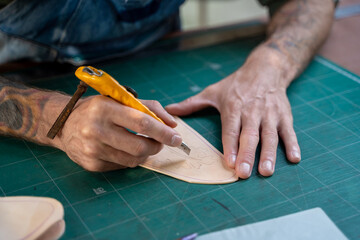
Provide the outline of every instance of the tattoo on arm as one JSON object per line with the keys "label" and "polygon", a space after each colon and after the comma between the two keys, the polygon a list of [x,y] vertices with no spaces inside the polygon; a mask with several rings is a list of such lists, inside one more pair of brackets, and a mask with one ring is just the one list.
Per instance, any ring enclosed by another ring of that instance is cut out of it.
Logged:
{"label": "tattoo on arm", "polygon": [[2,134],[20,137],[28,139],[32,139],[36,136],[39,126],[42,112],[46,103],[49,99],[49,95],[44,94],[40,91],[35,89],[29,88],[21,84],[14,83],[0,76],[0,133]]}
{"label": "tattoo on arm", "polygon": [[332,0],[291,0],[282,6],[274,15],[267,29],[269,38],[266,42],[264,46],[274,49],[285,56],[296,68],[296,76],[302,72],[314,54],[317,48],[322,44],[329,32],[332,20],[334,5]]}

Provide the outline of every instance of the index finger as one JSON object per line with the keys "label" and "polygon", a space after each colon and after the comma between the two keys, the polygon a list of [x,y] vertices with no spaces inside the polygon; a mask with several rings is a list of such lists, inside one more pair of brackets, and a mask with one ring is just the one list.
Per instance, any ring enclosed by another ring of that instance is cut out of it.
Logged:
{"label": "index finger", "polygon": [[174,147],[178,146],[182,143],[182,139],[179,133],[178,133],[173,129],[165,124],[162,123],[157,120],[149,115],[137,110],[121,104],[115,102],[110,104],[110,110],[112,114],[112,120],[115,125],[121,126],[141,134],[146,135],[152,138],[161,143]]}
{"label": "index finger", "polygon": [[152,111],[169,126],[173,128],[177,126],[177,123],[174,117],[166,111],[163,107],[158,101],[152,100],[142,100],[140,101],[144,104]]}

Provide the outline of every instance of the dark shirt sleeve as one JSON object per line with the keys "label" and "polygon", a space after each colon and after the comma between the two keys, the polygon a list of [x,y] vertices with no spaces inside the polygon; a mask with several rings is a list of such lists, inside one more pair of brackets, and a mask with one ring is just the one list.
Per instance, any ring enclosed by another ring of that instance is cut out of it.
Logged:
{"label": "dark shirt sleeve", "polygon": [[[270,16],[274,16],[272,15],[284,4],[290,0],[258,0],[261,5],[268,7]],[[335,7],[337,6],[340,0],[333,0]]]}

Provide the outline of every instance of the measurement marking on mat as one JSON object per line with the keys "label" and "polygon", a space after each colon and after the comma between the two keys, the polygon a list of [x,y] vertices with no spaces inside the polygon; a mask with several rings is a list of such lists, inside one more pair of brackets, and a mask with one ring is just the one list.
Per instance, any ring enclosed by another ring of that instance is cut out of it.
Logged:
{"label": "measurement marking on mat", "polygon": [[99,195],[105,193],[106,193],[106,189],[105,191],[104,188],[100,187],[99,188],[95,188],[92,190],[96,193],[95,194]]}

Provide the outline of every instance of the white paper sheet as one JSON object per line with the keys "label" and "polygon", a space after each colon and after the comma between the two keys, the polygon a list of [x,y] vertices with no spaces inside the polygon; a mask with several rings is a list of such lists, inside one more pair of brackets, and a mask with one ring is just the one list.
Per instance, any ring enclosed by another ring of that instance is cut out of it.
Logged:
{"label": "white paper sheet", "polygon": [[320,207],[292,214],[260,222],[232,228],[200,236],[195,240],[232,240],[236,239],[257,240],[263,239],[270,240],[302,240],[306,239],[329,240],[343,240],[347,239],[346,237],[337,227]]}

